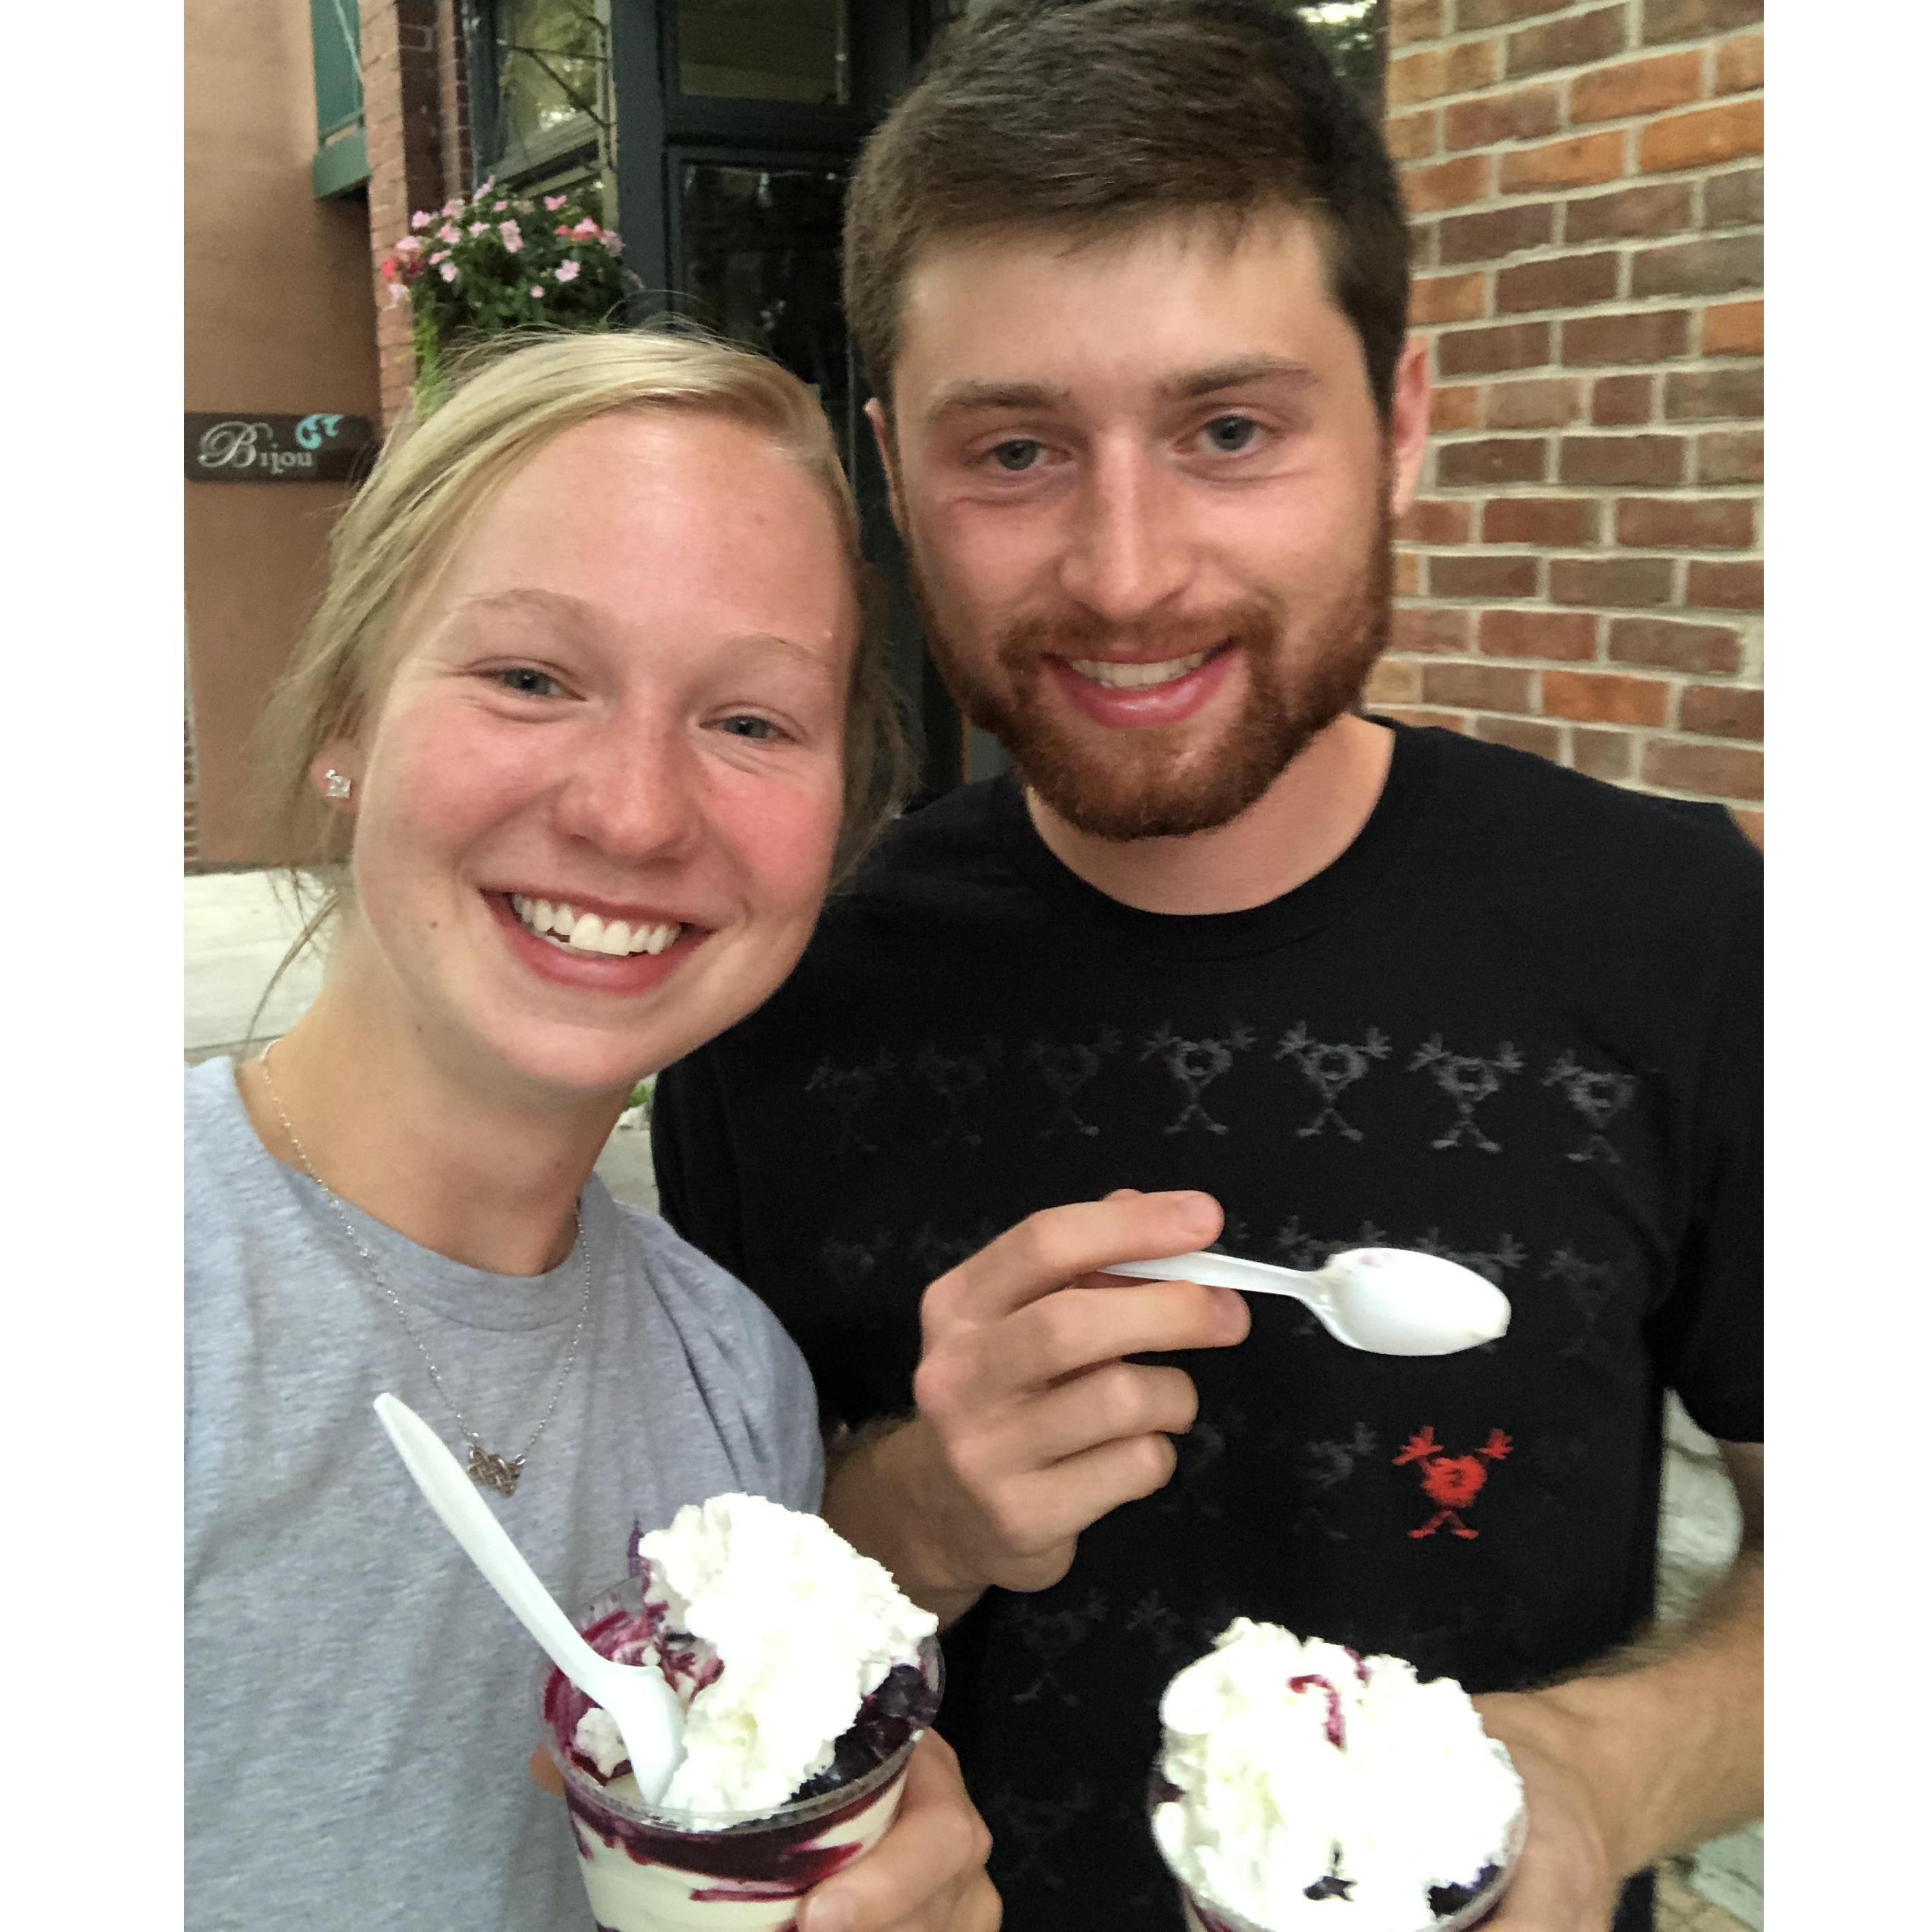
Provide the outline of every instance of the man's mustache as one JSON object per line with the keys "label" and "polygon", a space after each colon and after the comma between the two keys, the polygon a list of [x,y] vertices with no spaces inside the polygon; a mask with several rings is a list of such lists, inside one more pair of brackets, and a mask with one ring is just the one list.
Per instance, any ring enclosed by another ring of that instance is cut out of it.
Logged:
{"label": "man's mustache", "polygon": [[1124,654],[1138,662],[1159,662],[1190,656],[1228,644],[1249,652],[1268,648],[1282,634],[1286,614],[1280,600],[1257,596],[1241,599],[1211,612],[1151,622],[1118,623],[1087,609],[1076,609],[1018,620],[1002,632],[997,646],[999,660],[1011,669],[1030,664],[1045,657],[1094,658]]}

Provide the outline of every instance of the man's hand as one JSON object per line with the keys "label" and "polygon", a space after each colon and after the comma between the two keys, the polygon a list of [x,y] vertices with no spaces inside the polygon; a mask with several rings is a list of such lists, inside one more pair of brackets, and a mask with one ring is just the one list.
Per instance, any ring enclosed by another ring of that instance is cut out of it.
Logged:
{"label": "man's hand", "polygon": [[864,1445],[833,1468],[824,1513],[848,1540],[886,1564],[908,1594],[948,1619],[961,1613],[987,1585],[1036,1592],[1066,1574],[1082,1530],[1118,1504],[1158,1491],[1176,1466],[1172,1439],[1192,1427],[1198,1402],[1192,1381],[1180,1369],[1127,1362],[1129,1354],[1233,1345],[1248,1333],[1249,1312],[1238,1294],[1187,1282],[1127,1282],[1096,1274],[1109,1262],[1168,1256],[1205,1245],[1220,1232],[1219,1206],[1198,1192],[1138,1195],[1124,1191],[1102,1202],[1076,1204],[1036,1213],[930,1286],[922,1304],[923,1354],[913,1384],[918,1413],[910,1423]]}
{"label": "man's hand", "polygon": [[1548,1694],[1498,1694],[1472,1700],[1486,1730],[1508,1748],[1522,1782],[1528,1830],[1520,1863],[1499,1910],[1487,1924],[1490,1932],[1607,1932],[1621,1890],[1622,1877],[1613,1870],[1598,1796],[1577,1766],[1588,1757],[1580,1720],[1554,1706]]}
{"label": "man's hand", "polygon": [[937,1733],[928,1732],[913,1752],[899,1810],[877,1846],[808,1894],[797,1922],[801,1932],[998,1932],[1002,1915],[999,1899],[983,1868],[991,1843],[986,1828],[968,1798],[952,1750]]}
{"label": "man's hand", "polygon": [[1762,1449],[1759,1444],[1719,1444],[1738,1496],[1742,1519],[1739,1552],[1729,1575],[1684,1630],[1658,1634],[1588,1674],[1534,1693],[1481,1696],[1473,1700],[1486,1729],[1508,1748],[1523,1781],[1528,1828],[1522,1863],[1492,1924],[1496,1932],[1606,1932],[1624,1880],[1669,1853],[1684,1852],[1762,1814]]}

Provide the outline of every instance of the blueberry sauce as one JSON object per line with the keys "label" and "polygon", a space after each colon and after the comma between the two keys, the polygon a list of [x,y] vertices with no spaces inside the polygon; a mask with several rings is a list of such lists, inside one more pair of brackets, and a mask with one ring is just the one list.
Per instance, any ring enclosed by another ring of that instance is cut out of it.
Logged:
{"label": "blueberry sauce", "polygon": [[1341,1848],[1339,1843],[1332,1843],[1329,1873],[1304,1890],[1304,1896],[1313,1902],[1333,1898],[1350,1901],[1355,1882],[1341,1875]]}
{"label": "blueberry sauce", "polygon": [[1327,1678],[1317,1673],[1298,1675],[1288,1679],[1288,1689],[1296,1694],[1312,1685],[1320,1685],[1328,1700],[1328,1713],[1324,1727],[1328,1740],[1338,1749],[1344,1748],[1344,1731],[1340,1695],[1334,1684]]}
{"label": "blueberry sauce", "polygon": [[1445,1918],[1464,1909],[1498,1876],[1501,1868],[1492,1862],[1485,1865],[1467,1884],[1432,1887],[1429,1894],[1430,1909],[1438,1918]]}

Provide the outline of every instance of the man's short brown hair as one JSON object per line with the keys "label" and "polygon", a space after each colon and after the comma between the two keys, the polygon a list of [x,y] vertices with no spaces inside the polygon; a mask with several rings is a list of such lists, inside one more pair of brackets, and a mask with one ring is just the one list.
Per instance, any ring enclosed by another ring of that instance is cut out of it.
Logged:
{"label": "man's short brown hair", "polygon": [[860,160],[848,200],[844,274],[847,317],[873,388],[890,414],[904,282],[922,251],[936,242],[1009,229],[1064,234],[1074,244],[1120,233],[1165,215],[1201,212],[1237,224],[1260,209],[1286,206],[1312,219],[1321,237],[1331,292],[1358,334],[1376,406],[1386,419],[1407,324],[1408,237],[1396,174],[1376,122],[1338,80],[1303,22],[1280,0],[994,0],[956,24],[937,45],[920,79],[875,132]]}

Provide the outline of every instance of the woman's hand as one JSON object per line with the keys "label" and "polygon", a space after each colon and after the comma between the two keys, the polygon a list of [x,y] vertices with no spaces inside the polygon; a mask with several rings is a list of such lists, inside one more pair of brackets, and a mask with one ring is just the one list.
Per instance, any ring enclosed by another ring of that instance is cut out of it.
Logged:
{"label": "woman's hand", "polygon": [[[998,1932],[1003,1909],[984,1869],[991,1837],[967,1795],[952,1748],[937,1733],[928,1732],[915,1748],[908,1767],[901,1804],[890,1826],[873,1850],[808,1894],[797,1922],[802,1932]],[[562,1781],[548,1754],[539,1747],[530,1759],[530,1774],[539,1787],[560,1796]]]}
{"label": "woman's hand", "polygon": [[1000,1900],[984,1870],[991,1838],[965,1791],[953,1751],[936,1732],[928,1732],[915,1748],[908,1768],[902,1798],[892,1825],[872,1850],[813,1889],[806,1898],[797,1922],[800,1932],[997,1932],[1003,1916]]}

